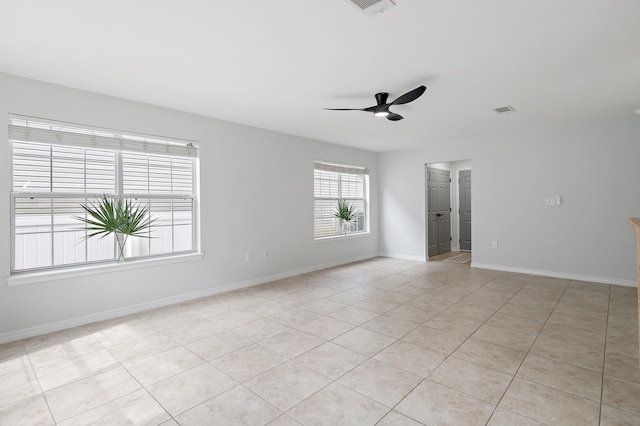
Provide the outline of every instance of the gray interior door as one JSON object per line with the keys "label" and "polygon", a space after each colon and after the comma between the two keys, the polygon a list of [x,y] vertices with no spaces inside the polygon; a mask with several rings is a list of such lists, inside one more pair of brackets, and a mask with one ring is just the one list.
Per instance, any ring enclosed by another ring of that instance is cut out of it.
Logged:
{"label": "gray interior door", "polygon": [[460,220],[460,237],[459,242],[460,246],[460,250],[471,251],[471,171],[469,170],[459,172],[459,204],[460,208],[459,212]]}
{"label": "gray interior door", "polygon": [[438,186],[437,192],[438,202],[438,207],[436,217],[437,222],[438,220],[438,243],[439,247],[438,254],[446,253],[451,251],[451,223],[450,219],[451,215],[450,194],[450,184],[451,186],[450,172],[445,170],[437,170]]}
{"label": "gray interior door", "polygon": [[451,180],[449,171],[436,169],[427,167],[427,223],[428,257],[433,256],[451,251],[451,227],[450,188]]}
{"label": "gray interior door", "polygon": [[439,246],[438,241],[437,200],[437,180],[436,169],[427,168],[426,179],[427,195],[426,193],[427,203],[427,236],[428,258],[438,254]]}

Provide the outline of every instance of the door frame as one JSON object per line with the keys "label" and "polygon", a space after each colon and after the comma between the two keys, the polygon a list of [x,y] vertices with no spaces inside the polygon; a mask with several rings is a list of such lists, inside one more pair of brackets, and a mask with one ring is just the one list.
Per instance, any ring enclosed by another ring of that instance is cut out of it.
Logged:
{"label": "door frame", "polygon": [[[462,192],[464,176],[468,175],[470,184],[469,189],[472,195],[472,169],[467,169],[465,170],[458,170],[458,242],[459,252],[471,252],[473,243],[472,236],[472,226],[468,236],[470,243],[469,248],[462,248],[463,234],[463,208],[462,210],[463,202],[464,195]],[[470,221],[472,225],[473,214],[472,213],[471,198],[470,196],[468,201],[469,207]]]}
{"label": "door frame", "polygon": [[[452,251],[460,251],[460,246],[459,242],[460,234],[459,223],[460,217],[459,210],[459,190],[458,185],[459,171],[468,170],[472,170],[472,160],[469,158],[465,159],[461,159],[444,161],[436,161],[425,163],[424,168],[424,184],[423,193],[425,198],[424,223],[424,236],[425,260],[429,262],[428,217],[428,209],[427,176],[427,167],[432,167],[436,166],[445,167],[449,170],[452,177],[451,190],[451,203],[452,213],[450,218],[452,243]],[[472,230],[474,220],[472,215]]]}

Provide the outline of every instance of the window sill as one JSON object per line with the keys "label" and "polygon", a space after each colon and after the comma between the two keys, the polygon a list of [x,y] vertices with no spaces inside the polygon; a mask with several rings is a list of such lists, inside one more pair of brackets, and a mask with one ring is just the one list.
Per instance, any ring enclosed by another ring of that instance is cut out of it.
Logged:
{"label": "window sill", "polygon": [[84,276],[96,275],[104,273],[123,271],[157,266],[203,259],[204,253],[190,253],[188,254],[160,258],[133,260],[129,262],[86,266],[63,270],[38,272],[21,274],[7,277],[6,279],[8,286],[18,286]]}
{"label": "window sill", "polygon": [[361,233],[356,233],[344,235],[338,235],[316,238],[315,238],[314,242],[321,242],[336,241],[345,239],[349,239],[367,237],[371,235],[371,232],[359,232]]}

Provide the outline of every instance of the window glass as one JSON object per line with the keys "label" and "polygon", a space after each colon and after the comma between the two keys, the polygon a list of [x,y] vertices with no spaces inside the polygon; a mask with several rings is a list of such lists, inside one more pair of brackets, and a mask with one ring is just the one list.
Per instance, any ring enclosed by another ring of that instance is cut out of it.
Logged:
{"label": "window glass", "polygon": [[[365,167],[332,163],[314,162],[314,228],[315,238],[331,237],[359,233],[368,232],[368,210],[367,197],[368,171]],[[355,211],[355,215],[350,221],[346,222],[335,216],[340,200]]]}
{"label": "window glass", "polygon": [[144,237],[128,237],[125,250],[125,259],[182,253],[195,250],[195,197],[197,149],[192,143],[159,140],[138,135],[123,135],[113,131],[87,128],[81,126],[38,121],[27,118],[11,116],[9,130],[12,153],[12,272],[39,270],[115,260],[119,257],[114,234],[101,238],[88,236],[85,226],[77,217],[88,217],[80,205],[95,202],[104,195],[118,199],[127,199],[135,205],[148,208],[148,216],[155,221]]}

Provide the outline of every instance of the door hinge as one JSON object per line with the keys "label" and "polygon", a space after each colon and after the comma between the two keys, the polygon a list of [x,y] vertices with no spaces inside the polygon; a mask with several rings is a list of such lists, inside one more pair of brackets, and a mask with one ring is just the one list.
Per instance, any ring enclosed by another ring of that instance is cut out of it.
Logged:
{"label": "door hinge", "polygon": [[451,207],[450,209],[450,213],[452,211]]}
{"label": "door hinge", "polygon": [[449,178],[450,184],[452,182],[451,178],[450,180]]}
{"label": "door hinge", "polygon": [[450,241],[452,241],[452,237],[450,237]]}
{"label": "door hinge", "polygon": [[458,209],[458,213],[460,213],[460,209]]}

